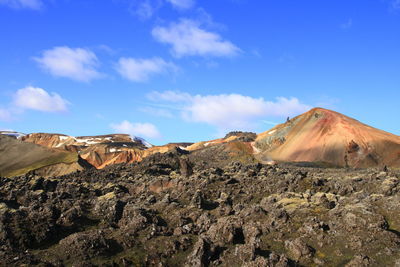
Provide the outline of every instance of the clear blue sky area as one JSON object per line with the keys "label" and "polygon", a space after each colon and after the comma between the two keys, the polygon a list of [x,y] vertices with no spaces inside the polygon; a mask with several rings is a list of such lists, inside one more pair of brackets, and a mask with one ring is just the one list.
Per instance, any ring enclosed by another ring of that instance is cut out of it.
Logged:
{"label": "clear blue sky area", "polygon": [[0,130],[9,129],[26,133],[35,132],[55,132],[77,136],[123,132],[142,137],[154,144],[162,144],[170,142],[207,140],[222,136],[230,130],[265,131],[286,119],[318,106],[338,111],[370,125],[400,135],[400,0],[308,0],[223,0],[211,1],[189,0],[0,0]]}

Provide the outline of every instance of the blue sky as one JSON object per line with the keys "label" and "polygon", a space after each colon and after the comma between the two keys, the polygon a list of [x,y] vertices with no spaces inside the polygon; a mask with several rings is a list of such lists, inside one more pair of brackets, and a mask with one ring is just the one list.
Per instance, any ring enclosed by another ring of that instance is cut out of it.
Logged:
{"label": "blue sky", "polygon": [[123,132],[143,137],[155,144],[182,141],[199,141],[220,137],[232,129],[262,132],[285,120],[287,116],[294,116],[316,106],[333,109],[376,127],[399,135],[400,63],[400,0],[308,0],[221,0],[215,1],[181,0],[0,0],[0,129],[10,129],[23,132],[55,132],[78,136]]}

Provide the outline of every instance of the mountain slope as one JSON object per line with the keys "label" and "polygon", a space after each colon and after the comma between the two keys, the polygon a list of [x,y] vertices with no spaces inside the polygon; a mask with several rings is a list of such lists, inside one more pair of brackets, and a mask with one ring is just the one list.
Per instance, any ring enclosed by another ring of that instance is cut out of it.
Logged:
{"label": "mountain slope", "polygon": [[283,124],[278,125],[270,130],[258,135],[254,145],[259,152],[259,158],[265,161],[270,160],[293,162],[322,162],[331,164],[336,166],[367,167],[383,166],[400,167],[400,137],[364,124],[356,120],[336,112],[330,110],[319,108],[315,108]]}
{"label": "mountain slope", "polygon": [[89,166],[76,153],[56,150],[47,148],[34,144],[23,142],[7,135],[0,135],[0,176],[10,177],[24,174],[31,171],[35,171],[44,176],[61,175],[68,174],[78,170],[82,170]]}
{"label": "mountain slope", "polygon": [[152,146],[144,140],[140,138],[132,139],[129,135],[125,134],[114,134],[94,136],[85,136],[75,137],[62,134],[46,133],[32,133],[19,138],[23,141],[37,144],[51,148],[59,148],[67,150],[74,150],[81,149],[95,145],[100,144],[115,144],[116,146],[125,144],[126,146],[135,147],[141,149],[145,149]]}
{"label": "mountain slope", "polygon": [[180,146],[186,146],[190,144],[169,144],[162,146],[153,146],[143,139],[138,137],[133,138],[129,135],[125,134],[114,134],[94,136],[85,136],[75,137],[61,134],[45,133],[32,133],[20,138],[22,141],[36,144],[50,148],[57,149],[63,151],[68,151],[77,152],[80,156],[83,159],[98,169],[101,169],[109,165],[124,163],[130,163],[137,162],[148,156],[158,152],[163,153],[169,151],[174,148]]}
{"label": "mountain slope", "polygon": [[213,167],[222,167],[232,162],[253,163],[257,162],[254,156],[254,149],[251,144],[257,136],[256,133],[235,131],[229,133],[223,138],[207,141],[198,142],[186,147],[185,150],[190,151],[189,159],[204,168]]}
{"label": "mountain slope", "polygon": [[108,165],[122,163],[130,163],[138,161],[142,159],[145,150],[152,146],[140,138],[132,139],[129,135],[123,134],[115,134],[95,136],[87,136],[75,137],[61,134],[43,133],[32,133],[21,138],[22,141],[36,144],[50,148],[53,148],[61,150],[77,152],[84,159],[97,168],[103,168]]}

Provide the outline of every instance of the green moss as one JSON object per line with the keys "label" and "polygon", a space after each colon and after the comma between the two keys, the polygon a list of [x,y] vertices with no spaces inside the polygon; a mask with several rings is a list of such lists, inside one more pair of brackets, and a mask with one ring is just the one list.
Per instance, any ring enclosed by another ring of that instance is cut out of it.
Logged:
{"label": "green moss", "polygon": [[70,164],[71,164],[78,161],[78,154],[74,153],[64,152],[66,153],[62,152],[53,156],[46,158],[23,168],[16,169],[5,171],[0,175],[2,175],[6,177],[12,177],[22,175],[31,171],[39,169],[45,167],[61,163]]}

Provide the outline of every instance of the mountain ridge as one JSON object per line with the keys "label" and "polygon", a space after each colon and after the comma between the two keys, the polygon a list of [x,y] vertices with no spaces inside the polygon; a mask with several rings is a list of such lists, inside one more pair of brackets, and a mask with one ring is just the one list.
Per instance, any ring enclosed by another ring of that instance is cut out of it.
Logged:
{"label": "mountain ridge", "polygon": [[[215,167],[221,166],[232,160],[245,163],[258,162],[264,163],[285,162],[306,162],[323,166],[350,167],[358,168],[381,167],[400,167],[400,137],[376,128],[372,127],[357,120],[332,110],[321,108],[314,108],[270,129],[259,134],[237,131],[229,133],[222,138],[194,143],[171,143],[160,146],[153,146],[140,137],[133,137],[127,134],[111,134],[92,136],[80,136],[76,137],[57,133],[38,133],[24,134],[16,132],[6,131],[0,133],[23,142],[30,143],[61,152],[75,153],[80,158],[98,170],[114,164],[140,162],[145,158],[157,153],[165,153],[177,148],[185,150],[189,153],[190,160],[201,162],[204,166]],[[59,168],[64,170],[69,168]]]}

